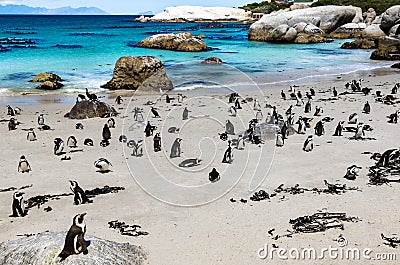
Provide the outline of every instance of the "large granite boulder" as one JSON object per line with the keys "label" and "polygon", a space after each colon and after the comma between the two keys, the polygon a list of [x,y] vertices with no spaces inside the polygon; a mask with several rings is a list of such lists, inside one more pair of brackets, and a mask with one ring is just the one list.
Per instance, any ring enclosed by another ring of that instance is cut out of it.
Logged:
{"label": "large granite boulder", "polygon": [[31,80],[28,82],[38,82],[42,83],[40,85],[36,87],[36,89],[45,90],[55,90],[60,88],[64,85],[61,83],[59,83],[63,80],[58,75],[51,73],[43,72],[45,73],[41,73],[36,76]]}
{"label": "large granite boulder", "polygon": [[118,114],[116,110],[111,106],[106,103],[98,101],[82,100],[84,101],[77,102],[73,107],[70,112],[63,116],[72,119],[84,119],[98,117],[108,117],[115,116]]}
{"label": "large granite boulder", "polygon": [[[290,11],[281,11],[265,15],[258,21],[252,24],[248,32],[248,36],[250,40],[273,42],[293,42],[297,39],[297,35],[301,33],[300,39],[304,40],[304,34],[309,35],[318,35],[314,40],[318,42],[322,39],[320,36],[331,33],[342,25],[353,22],[356,23],[362,22],[362,12],[361,8],[350,6],[323,6],[311,8]],[[297,41],[297,43],[304,43],[302,42]]]}
{"label": "large granite boulder", "polygon": [[373,8],[369,8],[366,12],[363,13],[364,24],[365,23],[368,25],[372,24],[374,20],[375,20],[377,16],[375,10]]}
{"label": "large granite boulder", "polygon": [[348,23],[346,24],[341,26],[334,31],[328,35],[332,38],[341,39],[354,38],[358,38],[361,36],[361,32],[366,29],[367,26],[366,23]]}
{"label": "large granite boulder", "polygon": [[195,36],[188,32],[180,32],[182,33],[161,34],[157,34],[146,38],[138,43],[137,42],[137,46],[140,47],[158,49],[173,50],[178,51],[193,52],[206,51],[210,49],[202,39],[196,36]]}
{"label": "large granite boulder", "polygon": [[63,85],[64,84],[54,81],[56,82],[50,81],[45,81],[40,84],[40,85],[36,87],[36,89],[45,90],[56,90],[62,87]]}
{"label": "large granite boulder", "polygon": [[389,32],[393,26],[397,25],[395,24],[400,24],[400,5],[395,5],[397,6],[393,6],[387,9],[382,15],[381,25],[380,26],[382,30],[383,31],[387,34],[389,34]]}
{"label": "large granite boulder", "polygon": [[376,60],[400,60],[400,40],[399,38],[387,37],[382,37],[381,39],[380,37],[378,44],[378,48],[372,53],[370,58]]}
{"label": "large granite boulder", "polygon": [[381,29],[379,25],[380,24],[371,24],[361,32],[361,37],[364,38],[376,39],[382,37],[387,35],[381,30]]}
{"label": "large granite boulder", "polygon": [[163,62],[152,56],[139,56],[137,57],[122,57],[118,59],[115,65],[113,78],[101,87],[113,90],[123,89],[132,90],[136,90],[140,87],[140,90],[149,91],[160,92],[173,89],[173,85],[166,73]]}
{"label": "large granite boulder", "polygon": [[61,264],[88,265],[111,264],[129,264],[136,265],[145,264],[147,258],[147,254],[141,247],[125,243],[119,243],[102,239],[92,236],[86,236],[85,240],[89,243],[87,255],[81,254],[68,256],[64,261],[60,263],[58,255],[63,249],[65,237],[67,232],[44,232],[39,234],[8,241],[0,243],[0,264],[38,264],[57,265]]}
{"label": "large granite boulder", "polygon": [[377,45],[375,40],[371,39],[360,38],[351,42],[346,42],[340,47],[343,49],[372,49],[377,48]]}

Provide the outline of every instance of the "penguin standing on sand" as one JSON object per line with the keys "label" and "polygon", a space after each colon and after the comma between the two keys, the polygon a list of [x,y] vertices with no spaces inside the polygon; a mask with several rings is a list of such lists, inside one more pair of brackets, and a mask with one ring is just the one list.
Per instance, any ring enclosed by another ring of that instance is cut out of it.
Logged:
{"label": "penguin standing on sand", "polygon": [[324,133],[324,126],[322,121],[318,121],[315,126],[314,131],[315,129],[315,134],[318,136],[322,136]]}
{"label": "penguin standing on sand", "polygon": [[220,180],[220,175],[218,171],[214,168],[213,168],[211,172],[209,174],[209,178],[210,182],[215,182],[219,180]]}
{"label": "penguin standing on sand", "polygon": [[64,143],[62,139],[60,138],[55,138],[54,143],[55,145],[53,151],[54,149],[54,154],[57,155],[58,155],[62,154],[64,146]]}
{"label": "penguin standing on sand", "polygon": [[228,120],[226,120],[226,124],[225,127],[226,133],[231,135],[235,135],[234,129],[234,125]]}
{"label": "penguin standing on sand", "polygon": [[356,140],[363,139],[364,135],[365,137],[364,127],[363,123],[359,123],[357,126],[355,134],[355,138]]}
{"label": "penguin standing on sand", "polygon": [[148,137],[152,135],[153,135],[153,131],[157,128],[156,127],[151,125],[149,120],[145,128],[145,133],[146,137]]}
{"label": "penguin standing on sand", "polygon": [[15,119],[14,118],[10,118],[8,125],[8,127],[9,131],[14,130],[16,130],[17,123]]}
{"label": "penguin standing on sand", "polygon": [[364,113],[369,114],[371,110],[371,107],[368,101],[366,101],[365,105],[364,103],[363,111]]}
{"label": "penguin standing on sand", "polygon": [[171,99],[168,94],[167,96],[166,94],[166,102],[167,104],[171,103]]}
{"label": "penguin standing on sand", "polygon": [[333,96],[336,97],[338,96],[338,93],[335,87],[333,87]]}
{"label": "penguin standing on sand", "polygon": [[69,256],[74,254],[78,254],[82,253],[86,255],[88,252],[85,239],[84,238],[86,231],[86,224],[84,220],[85,213],[77,214],[73,219],[73,223],[68,232],[66,236],[64,246],[62,252],[57,256],[61,258],[60,262],[64,260]]}
{"label": "penguin standing on sand", "polygon": [[309,135],[305,141],[303,147],[303,151],[308,152],[312,151],[313,149],[313,136],[311,135]]}
{"label": "penguin standing on sand", "polygon": [[159,114],[155,108],[153,107],[151,107],[151,111],[154,116],[154,118],[161,118]]}
{"label": "penguin standing on sand", "polygon": [[75,129],[79,130],[83,130],[84,128],[83,124],[82,123],[78,123],[75,125]]}
{"label": "penguin standing on sand", "polygon": [[93,146],[94,144],[93,145],[93,140],[89,138],[86,138],[84,141],[84,145],[89,146]]}
{"label": "penguin standing on sand", "polygon": [[284,139],[281,133],[278,132],[276,136],[276,146],[278,147],[282,147],[284,144]]}
{"label": "penguin standing on sand", "polygon": [[18,166],[18,172],[19,172],[23,173],[28,172],[32,170],[30,165],[26,159],[24,155],[23,154],[20,158]]}
{"label": "penguin standing on sand", "polygon": [[120,105],[121,103],[122,105],[123,100],[121,96],[119,96],[121,95],[117,96],[115,100],[116,104]]}
{"label": "penguin standing on sand", "polygon": [[287,139],[288,133],[288,127],[286,122],[284,122],[281,128],[280,132],[283,138],[283,139]]}
{"label": "penguin standing on sand", "polygon": [[72,135],[68,137],[67,142],[67,146],[71,148],[76,148],[77,146],[77,140],[75,136]]}
{"label": "penguin standing on sand", "polygon": [[237,115],[237,111],[235,107],[234,106],[230,106],[228,110],[228,112],[231,116],[236,117]]}
{"label": "penguin standing on sand", "polygon": [[109,128],[115,128],[115,119],[111,117],[111,118],[108,119],[107,124]]}
{"label": "penguin standing on sand", "polygon": [[261,106],[258,99],[257,98],[254,100],[253,109],[254,110],[256,111],[261,110]]}
{"label": "penguin standing on sand", "polygon": [[323,112],[323,108],[321,107],[316,106],[315,109],[314,116],[321,116],[321,115]]}
{"label": "penguin standing on sand", "polygon": [[398,90],[400,87],[400,83],[396,83],[394,87],[392,88],[391,93],[392,94],[397,94]]}
{"label": "penguin standing on sand", "polygon": [[307,113],[310,113],[312,109],[311,103],[309,99],[305,105],[305,111],[303,112]]}
{"label": "penguin standing on sand", "polygon": [[228,147],[225,152],[224,155],[222,162],[223,163],[229,163],[229,165],[232,161],[232,156],[233,158],[232,154],[231,141],[228,141]]}
{"label": "penguin standing on sand", "polygon": [[306,126],[304,121],[300,115],[298,122],[297,121],[298,125],[298,128],[297,133],[300,134],[305,134],[306,132]]}
{"label": "penguin standing on sand", "polygon": [[18,191],[17,191],[13,194],[12,209],[12,213],[11,217],[24,217],[26,214],[25,207],[24,209],[23,194],[25,193]]}
{"label": "penguin standing on sand", "polygon": [[228,103],[234,103],[238,95],[236,94],[238,93],[231,93],[229,96]]}
{"label": "penguin standing on sand", "polygon": [[178,96],[178,103],[182,103],[183,101],[183,95],[179,93]]}
{"label": "penguin standing on sand", "polygon": [[351,124],[356,124],[358,120],[358,114],[356,113],[354,113],[349,116],[349,120],[348,123]]}
{"label": "penguin standing on sand", "polygon": [[33,141],[37,140],[36,135],[33,129],[32,129],[28,131],[27,138],[28,141]]}
{"label": "penguin standing on sand", "polygon": [[241,135],[239,135],[237,141],[236,149],[241,150],[243,150],[245,148],[245,144],[244,137]]}
{"label": "penguin standing on sand", "polygon": [[353,166],[348,167],[346,173],[344,177],[345,178],[349,180],[355,180],[358,175],[359,171],[363,168],[356,165],[351,165]]}
{"label": "penguin standing on sand", "polygon": [[170,157],[171,158],[180,157],[181,151],[181,143],[182,139],[178,138],[176,138],[171,148]]}
{"label": "penguin standing on sand", "polygon": [[343,127],[344,121],[340,121],[337,126],[335,130],[334,136],[342,136]]}
{"label": "penguin standing on sand", "polygon": [[74,204],[76,205],[83,204],[91,202],[88,198],[84,191],[78,184],[76,181],[69,180],[70,184],[70,188],[71,190],[74,194]]}
{"label": "penguin standing on sand", "polygon": [[99,169],[99,172],[103,173],[110,172],[109,167],[113,165],[108,161],[108,160],[104,158],[101,158],[97,160],[94,163],[95,167]]}
{"label": "penguin standing on sand", "polygon": [[239,98],[236,98],[235,103],[235,108],[238,109],[242,109],[241,105],[240,104]]}
{"label": "penguin standing on sand", "polygon": [[138,157],[143,155],[143,150],[142,146],[143,144],[143,140],[138,140],[137,142],[134,140],[130,140],[127,144],[128,147],[132,148],[132,156]]}
{"label": "penguin standing on sand", "polygon": [[261,110],[258,110],[256,114],[256,118],[259,122],[263,119],[263,115]]}
{"label": "penguin standing on sand", "polygon": [[38,117],[38,125],[40,126],[42,126],[46,123],[45,122],[43,114],[40,114]]}
{"label": "penguin standing on sand", "polygon": [[156,134],[153,139],[153,143],[154,151],[156,152],[161,151],[161,138],[160,133],[156,133]]}
{"label": "penguin standing on sand", "polygon": [[188,119],[189,111],[186,106],[183,111],[182,118],[183,120],[187,120]]}
{"label": "penguin standing on sand", "polygon": [[316,94],[314,89],[312,88],[310,88],[310,90],[311,96],[315,96]]}
{"label": "penguin standing on sand", "polygon": [[7,115],[11,116],[15,116],[15,113],[13,108],[9,105],[7,105]]}
{"label": "penguin standing on sand", "polygon": [[111,139],[111,133],[107,123],[105,123],[103,128],[102,133],[103,140],[107,141]]}
{"label": "penguin standing on sand", "polygon": [[282,89],[281,91],[281,98],[284,100],[286,100],[286,95]]}

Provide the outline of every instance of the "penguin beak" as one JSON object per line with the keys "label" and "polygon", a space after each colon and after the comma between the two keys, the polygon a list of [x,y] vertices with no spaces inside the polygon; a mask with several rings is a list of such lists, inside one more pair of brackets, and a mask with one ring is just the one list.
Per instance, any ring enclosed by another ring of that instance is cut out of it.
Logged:
{"label": "penguin beak", "polygon": [[88,213],[83,213],[79,215],[82,217],[82,218]]}

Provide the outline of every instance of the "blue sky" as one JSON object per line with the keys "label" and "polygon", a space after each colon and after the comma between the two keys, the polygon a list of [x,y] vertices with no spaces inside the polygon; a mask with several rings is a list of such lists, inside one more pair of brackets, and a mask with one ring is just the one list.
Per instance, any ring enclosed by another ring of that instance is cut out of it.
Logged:
{"label": "blue sky", "polygon": [[186,5],[216,6],[235,7],[258,1],[256,0],[184,0],[113,0],[0,0],[0,5],[11,4],[21,4],[36,7],[40,7],[55,8],[65,6],[79,7],[84,6],[93,6],[98,7],[112,14],[136,14],[140,12],[151,11],[155,13],[161,12],[164,8],[169,6]]}

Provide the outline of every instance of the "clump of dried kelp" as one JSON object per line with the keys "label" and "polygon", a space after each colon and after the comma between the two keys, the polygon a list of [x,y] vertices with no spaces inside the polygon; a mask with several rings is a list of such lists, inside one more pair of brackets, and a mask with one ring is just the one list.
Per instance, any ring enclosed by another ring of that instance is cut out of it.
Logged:
{"label": "clump of dried kelp", "polygon": [[386,237],[382,232],[381,236],[384,241],[385,241],[384,244],[389,246],[393,248],[396,248],[400,246],[400,238],[399,238],[395,236],[391,237]]}
{"label": "clump of dried kelp", "polygon": [[13,187],[6,188],[4,189],[0,189],[0,192],[6,192],[18,190],[21,190],[32,187],[34,185],[32,184],[24,186],[23,186],[19,188]]}
{"label": "clump of dried kelp", "polygon": [[109,226],[109,228],[111,228],[119,231],[120,234],[128,236],[133,236],[135,237],[143,235],[148,235],[149,233],[145,231],[141,231],[137,229],[142,227],[139,225],[129,225],[124,222],[121,222],[117,220],[115,220],[113,221],[108,222]]}
{"label": "clump of dried kelp", "polygon": [[382,153],[383,154],[377,153],[373,154],[370,158],[377,161],[374,165],[369,168],[369,174],[368,172],[369,180],[369,185],[375,185],[380,186],[378,185],[388,184],[392,182],[400,182],[400,177],[399,179],[400,171],[400,149],[389,149]]}
{"label": "clump of dried kelp", "polygon": [[111,187],[107,185],[102,188],[97,188],[90,190],[86,190],[85,193],[89,198],[110,193],[117,193],[122,190],[126,190],[125,189],[124,187],[120,187],[116,186],[117,187]]}
{"label": "clump of dried kelp", "polygon": [[30,209],[37,206],[39,209],[40,207],[40,206],[46,203],[50,200],[58,200],[62,197],[72,196],[74,194],[70,193],[63,193],[65,194],[51,195],[38,195],[30,198],[25,201],[26,205],[25,207],[26,209]]}

